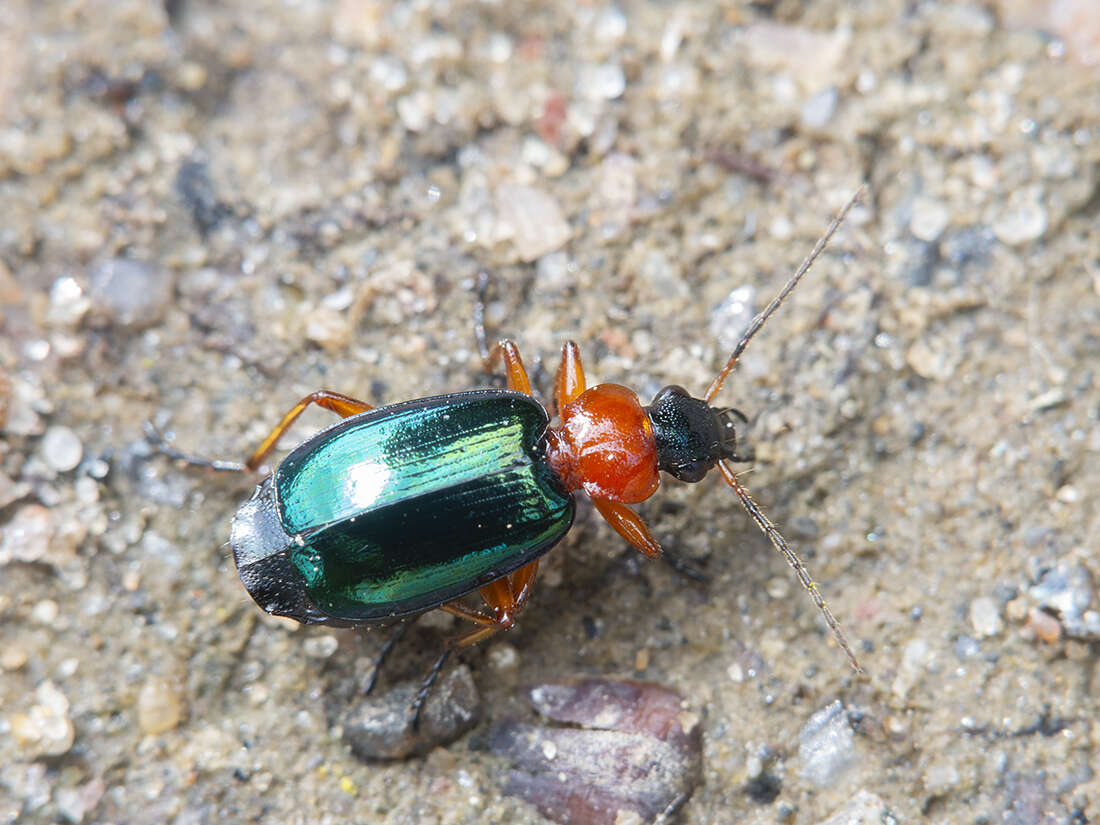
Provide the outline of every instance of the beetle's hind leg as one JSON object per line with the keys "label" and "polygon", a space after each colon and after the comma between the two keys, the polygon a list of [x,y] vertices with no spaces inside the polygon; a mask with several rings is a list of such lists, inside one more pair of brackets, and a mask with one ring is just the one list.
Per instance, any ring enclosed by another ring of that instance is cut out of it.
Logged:
{"label": "beetle's hind leg", "polygon": [[372,405],[345,395],[325,390],[318,390],[303,398],[287,413],[255,450],[245,465],[249,470],[256,470],[277,444],[279,440],[286,431],[311,403],[331,411],[344,418],[374,409]]}
{"label": "beetle's hind leg", "polygon": [[479,592],[490,612],[471,607],[459,601],[443,604],[440,609],[472,622],[479,626],[449,643],[440,655],[423,681],[410,709],[413,729],[418,729],[422,709],[432,688],[450,655],[454,652],[474,645],[514,625],[515,619],[525,606],[530,596],[538,567],[537,559],[508,575],[479,588]]}
{"label": "beetle's hind leg", "polygon": [[244,463],[208,458],[182,452],[171,446],[167,437],[152,421],[145,421],[143,427],[143,431],[148,442],[161,454],[171,459],[184,462],[189,465],[224,472],[245,472],[249,469]]}
{"label": "beetle's hind leg", "polygon": [[367,696],[373,691],[385,662],[394,648],[407,632],[408,623],[402,621],[395,626],[376,655],[372,666],[370,675],[363,686],[362,695]]}
{"label": "beetle's hind leg", "polygon": [[286,431],[310,404],[316,404],[345,418],[373,409],[372,405],[341,394],[321,389],[301,399],[281,420],[261,443],[245,463],[220,460],[214,460],[181,452],[170,446],[167,437],[150,421],[145,422],[143,429],[147,439],[159,452],[168,457],[195,466],[221,471],[244,472],[257,470],[276,445]]}

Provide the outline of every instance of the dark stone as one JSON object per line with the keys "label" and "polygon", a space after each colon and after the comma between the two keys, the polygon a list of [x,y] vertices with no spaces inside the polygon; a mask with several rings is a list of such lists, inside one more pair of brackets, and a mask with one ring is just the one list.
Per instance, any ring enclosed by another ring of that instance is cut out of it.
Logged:
{"label": "dark stone", "polygon": [[422,709],[418,729],[413,729],[412,703],[420,685],[418,681],[403,682],[382,695],[372,695],[351,706],[343,717],[343,738],[359,758],[366,760],[395,760],[425,753],[435,747],[448,744],[466,732],[477,722],[480,711],[480,698],[468,667],[461,665],[443,674],[432,689]]}
{"label": "dark stone", "polygon": [[530,702],[549,720],[581,726],[570,728],[510,721],[495,726],[486,737],[487,748],[510,758],[513,764],[503,790],[532,804],[546,817],[564,825],[612,825],[622,821],[655,822],[672,814],[690,797],[701,775],[701,730],[698,716],[685,708],[681,695],[651,683],[594,679],[538,685],[529,691]]}

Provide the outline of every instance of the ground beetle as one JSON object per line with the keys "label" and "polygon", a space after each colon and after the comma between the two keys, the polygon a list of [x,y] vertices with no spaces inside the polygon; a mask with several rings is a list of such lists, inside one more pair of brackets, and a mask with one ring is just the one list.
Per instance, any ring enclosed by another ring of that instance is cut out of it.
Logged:
{"label": "ground beetle", "polygon": [[[733,410],[710,406],[744,349],[812,265],[860,195],[861,189],[843,208],[808,257],[764,311],[756,316],[701,399],[678,386],[664,387],[647,407],[631,389],[611,383],[587,388],[578,348],[572,341],[565,344],[554,384],[554,407],[561,424],[553,427],[544,406],[532,397],[529,380],[515,343],[504,339],[484,355],[489,369],[504,361],[508,389],[485,389],[420,399],[378,408],[332,391],[312,392],[289,411],[244,465],[200,460],[166,448],[169,455],[220,469],[257,470],[295,419],[313,403],[344,418],[293,449],[260,484],[234,517],[229,541],[243,585],[263,610],[308,624],[351,626],[392,623],[438,607],[478,626],[448,646],[421,687],[413,711],[417,713],[451,649],[467,647],[511,627],[530,596],[540,557],[560,541],[573,523],[575,490],[583,490],[614,530],[648,557],[658,558],[662,551],[644,521],[629,505],[648,499],[660,486],[659,470],[685,482],[699,482],[715,465],[755,522],[791,566],[857,671],[860,665],[805,567],[740,483],[730,463],[739,461]],[[477,589],[485,607],[472,607],[462,599]]]}

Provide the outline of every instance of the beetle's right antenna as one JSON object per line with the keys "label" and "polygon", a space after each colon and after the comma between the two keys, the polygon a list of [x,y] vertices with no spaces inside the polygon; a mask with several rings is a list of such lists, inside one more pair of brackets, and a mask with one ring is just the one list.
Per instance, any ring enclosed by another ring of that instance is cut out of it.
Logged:
{"label": "beetle's right antenna", "polygon": [[858,674],[865,672],[859,663],[839,624],[821,595],[816,583],[797,554],[792,550],[782,536],[740,483],[733,469],[725,460],[720,460],[718,466],[725,480],[738,496],[750,516],[795,572],[800,582],[822,614],[835,639]]}
{"label": "beetle's right antenna", "polygon": [[829,227],[794,274],[763,311],[755,317],[735,347],[732,354],[724,367],[708,388],[703,398],[709,404],[720,390],[725,380],[733,370],[738,359],[751,340],[792,291],[821,254],[850,211],[861,198],[866,187],[862,184],[833,220]]}

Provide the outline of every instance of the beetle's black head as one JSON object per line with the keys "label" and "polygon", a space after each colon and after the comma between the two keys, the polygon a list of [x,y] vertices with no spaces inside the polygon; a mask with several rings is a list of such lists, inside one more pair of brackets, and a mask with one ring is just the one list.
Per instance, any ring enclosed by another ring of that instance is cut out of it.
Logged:
{"label": "beetle's black head", "polygon": [[704,400],[691,397],[683,387],[672,385],[662,389],[646,409],[656,437],[659,468],[680,480],[688,482],[698,482],[721,460],[740,461],[736,449],[736,437],[733,417],[738,416],[743,422],[745,417],[735,410],[711,408]]}

